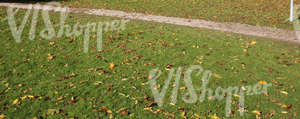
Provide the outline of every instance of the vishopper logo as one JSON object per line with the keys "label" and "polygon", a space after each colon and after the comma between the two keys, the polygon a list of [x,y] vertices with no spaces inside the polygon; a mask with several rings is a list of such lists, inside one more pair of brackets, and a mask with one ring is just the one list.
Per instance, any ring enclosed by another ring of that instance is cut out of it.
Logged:
{"label": "vishopper logo", "polygon": [[[17,43],[21,43],[21,37],[25,26],[27,22],[32,11],[33,11],[31,22],[31,24],[29,34],[29,38],[30,40],[34,40],[36,36],[36,29],[38,21],[39,13],[40,9],[43,12],[41,13],[45,28],[38,34],[43,38],[49,40],[55,38],[60,38],[64,36],[68,37],[75,36],[77,37],[81,35],[84,35],[84,40],[83,47],[85,53],[87,53],[89,49],[89,43],[91,32],[93,32],[97,34],[97,47],[98,51],[102,51],[102,38],[103,32],[122,30],[125,30],[126,24],[130,21],[128,20],[114,20],[110,22],[105,22],[91,23],[89,22],[85,25],[81,25],[77,22],[73,27],[73,29],[71,25],[65,24],[65,22],[68,16],[69,10],[65,7],[61,7],[60,3],[56,2],[50,2],[45,5],[35,4],[36,5],[31,5],[26,12],[23,18],[22,22],[19,27],[17,25],[15,17],[17,13],[19,10],[19,8],[8,7],[7,10],[7,18],[9,26],[13,36]],[[54,25],[51,21],[50,18],[48,11],[49,13],[49,6],[52,6],[57,8],[53,11],[60,11],[60,19],[59,24]],[[60,27],[56,35],[55,27]]]}
{"label": "vishopper logo", "polygon": [[[185,85],[187,88],[187,92],[183,94],[182,99],[185,103],[195,104],[198,100],[203,103],[206,99],[210,101],[216,100],[220,101],[226,98],[225,113],[226,117],[230,117],[231,112],[232,96],[239,97],[239,103],[238,107],[239,107],[240,116],[243,116],[245,109],[245,95],[252,95],[267,94],[268,88],[273,84],[259,84],[237,87],[239,86],[225,88],[217,87],[215,91],[207,87],[208,83],[209,83],[212,72],[208,70],[204,70],[201,66],[193,65],[188,68],[183,74],[184,74],[183,80]],[[180,80],[182,75],[182,71],[183,71],[182,67],[178,67],[175,75],[174,76],[175,69],[173,68],[170,70],[167,81],[166,79],[160,93],[156,81],[162,73],[162,71],[158,69],[154,69],[150,71],[149,76],[150,81],[148,82],[150,86],[152,92],[154,96],[154,101],[159,105],[157,106],[162,106],[164,101],[167,90],[170,84],[173,77],[175,76],[174,80],[175,80],[173,89],[170,98],[171,103],[169,104],[175,105],[177,102],[178,94],[178,90],[180,86]],[[192,80],[192,74],[194,70],[196,72],[195,76],[199,78],[202,82],[201,88],[195,90]],[[201,93],[198,99],[197,93],[195,93],[200,91]],[[207,99],[206,97],[207,94]]]}
{"label": "vishopper logo", "polygon": [[293,10],[293,25],[296,35],[298,41],[300,41],[300,20],[299,22],[300,18],[300,5],[294,5]]}

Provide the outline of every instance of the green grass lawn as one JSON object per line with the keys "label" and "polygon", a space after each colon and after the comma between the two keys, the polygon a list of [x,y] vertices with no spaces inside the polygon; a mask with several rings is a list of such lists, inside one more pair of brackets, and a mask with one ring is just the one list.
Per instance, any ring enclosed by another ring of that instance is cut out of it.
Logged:
{"label": "green grass lawn", "polygon": [[[170,117],[183,118],[209,118],[213,115],[224,118],[225,101],[208,101],[192,104],[184,103],[180,97],[176,105],[171,105],[169,97],[165,97],[165,104],[161,107],[151,104],[154,97],[148,84],[148,76],[151,69],[158,68],[162,70],[164,74],[157,80],[161,87],[168,74],[166,67],[180,67],[187,68],[192,65],[201,65],[205,70],[209,70],[214,73],[207,87],[214,89],[220,87],[255,85],[260,81],[265,81],[274,85],[269,88],[268,95],[262,95],[246,96],[246,111],[243,117],[239,117],[237,105],[238,98],[233,97],[231,118],[238,119],[242,118],[253,119],[256,115],[251,112],[255,110],[261,111],[261,117],[278,119],[279,118],[299,117],[300,97],[299,93],[300,61],[300,44],[293,44],[274,40],[217,31],[150,22],[131,20],[126,26],[126,30],[122,31],[107,32],[103,34],[103,52],[97,52],[95,42],[96,38],[92,36],[89,53],[83,53],[83,35],[77,37],[73,36],[46,40],[38,36],[32,41],[27,38],[30,28],[29,21],[24,30],[21,43],[16,43],[12,36],[7,21],[1,21],[0,42],[0,115],[4,115],[8,118],[93,118],[101,117],[106,118],[166,118]],[[85,24],[89,22],[110,21],[118,18],[71,14],[68,18],[66,24],[73,25],[78,22]],[[17,15],[18,23],[22,21],[24,14],[24,10],[20,10]],[[6,8],[0,8],[0,20],[6,17]],[[45,26],[40,16],[37,31],[41,31]],[[51,13],[52,22],[58,23],[58,13]],[[193,77],[194,87],[202,87],[198,79]],[[287,25],[278,21],[277,17],[273,17],[277,24],[282,27]],[[262,24],[272,24],[261,19],[256,19]],[[247,20],[241,22],[248,22],[257,17],[252,16]],[[179,96],[187,91],[180,88]],[[170,96],[172,87],[166,93]],[[185,83],[180,80],[181,88]],[[286,16],[282,12],[278,15]],[[276,1],[272,2],[277,5]],[[88,6],[90,2],[86,2]]]}
{"label": "green grass lawn", "polygon": [[[188,18],[209,20],[221,22],[235,22],[248,24],[260,26],[268,26],[272,27],[288,29],[292,29],[292,24],[286,21],[289,17],[289,0],[67,0],[61,2],[68,6],[76,7],[95,8],[100,8],[118,10],[122,10],[130,12],[138,12],[150,14],[168,16]],[[296,0],[296,3],[299,3],[300,1]]]}

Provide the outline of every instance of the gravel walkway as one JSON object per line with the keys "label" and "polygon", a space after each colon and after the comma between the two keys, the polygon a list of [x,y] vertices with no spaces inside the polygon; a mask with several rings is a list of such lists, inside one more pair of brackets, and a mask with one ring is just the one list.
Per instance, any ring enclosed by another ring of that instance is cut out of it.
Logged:
{"label": "gravel walkway", "polygon": [[[237,33],[241,34],[261,37],[270,38],[274,39],[300,43],[300,39],[298,40],[295,34],[295,31],[280,29],[273,28],[269,27],[260,27],[251,25],[235,23],[231,23],[225,22],[225,23],[202,20],[194,19],[189,19],[173,17],[159,16],[153,15],[149,15],[138,13],[129,13],[121,11],[113,10],[96,9],[78,8],[67,8],[69,12],[74,13],[79,13],[95,15],[100,16],[108,16],[124,18],[129,19],[134,19],[147,21],[151,21],[155,22],[172,24],[186,26],[202,28],[210,29],[215,30],[221,30],[221,31]],[[32,9],[34,5],[34,4],[11,3],[0,3],[0,6],[9,7],[21,8],[26,9]],[[48,5],[44,5],[44,6],[37,9],[40,9],[59,12],[62,11],[61,7],[50,6]]]}

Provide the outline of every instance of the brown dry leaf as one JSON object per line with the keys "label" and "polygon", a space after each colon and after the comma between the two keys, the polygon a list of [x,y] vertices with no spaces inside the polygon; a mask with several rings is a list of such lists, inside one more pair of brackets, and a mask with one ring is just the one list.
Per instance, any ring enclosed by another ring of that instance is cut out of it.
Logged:
{"label": "brown dry leaf", "polygon": [[93,50],[92,48],[90,52],[93,53],[97,52],[97,50],[93,48]]}
{"label": "brown dry leaf", "polygon": [[62,79],[70,79],[75,77],[76,75],[76,74],[72,72],[70,75],[65,76],[61,76]]}
{"label": "brown dry leaf", "polygon": [[186,87],[184,86],[179,88],[181,90],[186,90]]}
{"label": "brown dry leaf", "polygon": [[107,110],[106,106],[102,106],[101,109],[103,112],[106,112]]}
{"label": "brown dry leaf", "polygon": [[108,92],[113,88],[114,84],[110,84],[106,91],[107,92]]}
{"label": "brown dry leaf", "polygon": [[98,110],[97,109],[93,109],[92,112],[98,112]]}
{"label": "brown dry leaf", "polygon": [[267,69],[271,74],[273,71],[273,69],[269,67],[267,67]]}
{"label": "brown dry leaf", "polygon": [[50,60],[54,58],[54,56],[49,53],[47,59]]}
{"label": "brown dry leaf", "polygon": [[62,95],[61,97],[60,95],[57,99],[58,101],[63,99]]}
{"label": "brown dry leaf", "polygon": [[128,115],[128,112],[124,111],[123,112],[122,110],[121,115]]}
{"label": "brown dry leaf", "polygon": [[68,101],[69,104],[76,103],[78,101],[77,97],[72,96],[71,98],[72,99]]}
{"label": "brown dry leaf", "polygon": [[56,46],[55,42],[49,42],[48,44],[51,46],[56,47]]}
{"label": "brown dry leaf", "polygon": [[123,107],[125,108],[121,108],[115,112],[119,113],[122,112],[128,109],[128,107]]}

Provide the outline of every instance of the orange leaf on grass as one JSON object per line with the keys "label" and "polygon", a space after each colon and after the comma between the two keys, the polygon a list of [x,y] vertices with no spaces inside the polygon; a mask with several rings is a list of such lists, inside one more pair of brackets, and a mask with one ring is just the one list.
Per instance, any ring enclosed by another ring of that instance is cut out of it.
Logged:
{"label": "orange leaf on grass", "polygon": [[110,63],[109,64],[109,68],[112,69],[115,67],[114,63],[112,62]]}
{"label": "orange leaf on grass", "polygon": [[268,83],[265,81],[259,81],[258,83],[262,85],[264,85]]}

